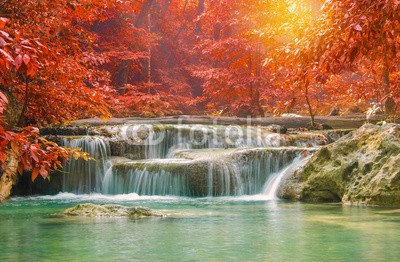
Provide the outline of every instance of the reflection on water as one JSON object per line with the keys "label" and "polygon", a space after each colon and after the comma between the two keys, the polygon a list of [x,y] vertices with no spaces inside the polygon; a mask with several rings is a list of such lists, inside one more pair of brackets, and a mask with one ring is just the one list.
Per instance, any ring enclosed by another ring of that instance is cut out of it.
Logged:
{"label": "reflection on water", "polygon": [[[319,261],[336,260],[344,261],[363,260],[380,260],[395,261],[400,259],[400,252],[398,245],[400,238],[400,218],[398,210],[393,210],[365,207],[352,207],[337,205],[315,205],[268,200],[260,196],[205,198],[147,197],[133,194],[116,196],[61,194],[53,197],[48,196],[24,198],[15,198],[0,207],[0,261],[47,261],[107,261],[119,259],[126,261],[261,261]],[[169,217],[134,220],[123,218],[116,219],[76,218],[58,218],[51,215],[82,202],[107,203],[116,203],[132,206],[141,205],[165,212]]]}

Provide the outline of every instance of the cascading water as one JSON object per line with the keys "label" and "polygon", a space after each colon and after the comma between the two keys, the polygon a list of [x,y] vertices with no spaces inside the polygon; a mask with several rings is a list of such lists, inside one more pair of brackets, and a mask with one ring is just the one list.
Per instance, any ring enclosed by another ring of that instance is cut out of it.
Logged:
{"label": "cascading water", "polygon": [[189,189],[187,177],[185,175],[181,175],[179,171],[175,166],[176,164],[180,169],[186,161],[165,161],[158,159],[159,160],[129,162],[125,162],[117,164],[113,167],[110,178],[105,180],[103,187],[103,193],[110,194],[126,194],[134,192],[140,195],[166,195],[187,196],[191,195]]}
{"label": "cascading water", "polygon": [[77,149],[78,147],[84,152],[88,152],[90,156],[94,158],[94,160],[85,161],[82,159],[77,159],[71,158],[64,166],[63,173],[63,192],[71,192],[81,194],[81,193],[102,192],[102,182],[104,175],[111,166],[110,159],[110,148],[107,141],[99,137],[87,136],[81,138],[69,139],[64,139],[64,146]]}
{"label": "cascading water", "polygon": [[196,126],[185,125],[165,126],[161,128],[157,126],[141,125],[125,125],[127,126],[108,128],[106,131],[116,136],[117,140],[129,144],[119,154],[125,154],[134,148],[143,147],[144,159],[172,158],[175,150],[185,149],[231,148],[258,147],[269,147],[288,146],[292,145],[294,141],[291,137],[274,133],[266,132],[260,129],[252,127],[244,128],[234,126],[230,127],[196,125]]}
{"label": "cascading water", "polygon": [[271,174],[281,169],[288,163],[289,163],[300,153],[295,151],[285,150],[280,151],[276,150],[268,151],[261,151],[251,154],[251,157],[245,155],[246,150],[241,150],[232,158],[228,157],[222,160],[217,161],[209,160],[208,171],[207,196],[214,196],[247,195],[259,194],[265,183]]}
{"label": "cascading water", "polygon": [[[196,126],[195,130],[187,126],[150,126],[151,128],[143,129],[143,124],[140,128],[130,126],[114,127],[107,129],[112,138],[88,136],[74,139],[65,139],[65,146],[82,149],[90,154],[96,161],[71,160],[65,165],[64,174],[63,192],[85,193],[122,194],[135,193],[143,195],[212,196],[251,195],[260,194],[267,183],[279,184],[279,180],[270,180],[280,172],[306,161],[299,158],[305,151],[312,152],[317,149],[297,147],[296,139],[288,135],[281,135],[262,131],[253,127],[241,130],[237,127],[229,130],[225,127],[215,126]],[[116,160],[116,151],[108,142],[112,143],[116,136],[125,146],[117,152],[120,157]],[[315,145],[321,143],[313,134],[308,140],[303,137],[299,140],[301,144]],[[132,152],[139,152],[136,158],[130,157]],[[270,194],[276,187],[267,190]],[[112,166],[111,159],[115,162]],[[138,151],[144,150],[143,154]]]}
{"label": "cascading water", "polygon": [[178,159],[154,160],[150,162],[146,161],[140,161],[121,163],[114,166],[113,175],[113,179],[109,181],[108,185],[104,186],[106,193],[119,194],[135,192],[141,195],[169,195],[192,196],[214,196],[247,195],[256,194],[260,193],[263,186],[271,174],[278,171],[298,155],[300,152],[292,151],[283,152],[275,151],[270,152],[259,152],[256,158],[244,161],[239,159],[232,158],[218,159],[220,160],[204,159],[192,160]]}
{"label": "cascading water", "polygon": [[301,156],[295,157],[297,158],[292,161],[293,162],[280,171],[271,175],[267,182],[266,182],[262,191],[262,192],[264,196],[265,194],[268,199],[276,199],[277,197],[277,192],[280,184],[283,177],[293,173],[297,170],[304,166],[311,157],[311,155],[306,157]]}

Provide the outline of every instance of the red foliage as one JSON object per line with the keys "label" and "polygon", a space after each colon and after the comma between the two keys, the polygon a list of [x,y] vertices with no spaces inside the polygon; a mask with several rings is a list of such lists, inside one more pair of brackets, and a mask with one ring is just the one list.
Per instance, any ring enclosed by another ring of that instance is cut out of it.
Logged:
{"label": "red foliage", "polygon": [[0,169],[2,173],[9,173],[13,172],[12,168],[6,163],[11,156],[18,160],[18,165],[17,170],[20,175],[25,171],[32,171],[31,177],[33,182],[39,174],[45,179],[49,176],[51,170],[56,170],[62,166],[62,161],[68,159],[71,155],[76,158],[81,158],[88,160],[89,158],[87,154],[74,149],[64,148],[39,136],[39,129],[29,126],[19,132],[5,130],[3,126],[5,120],[3,115],[7,102],[8,102],[5,96],[0,91]]}

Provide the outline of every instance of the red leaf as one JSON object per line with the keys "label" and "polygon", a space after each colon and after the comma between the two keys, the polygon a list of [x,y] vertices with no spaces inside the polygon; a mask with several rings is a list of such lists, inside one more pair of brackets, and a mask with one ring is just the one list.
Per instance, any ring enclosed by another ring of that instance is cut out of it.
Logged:
{"label": "red leaf", "polygon": [[2,17],[0,17],[0,30],[4,28],[6,24],[9,20],[9,19]]}
{"label": "red leaf", "polygon": [[4,73],[7,69],[7,66],[5,61],[1,58],[0,59],[0,71]]}
{"label": "red leaf", "polygon": [[1,92],[0,93],[0,99],[3,101],[1,102],[7,104],[8,102],[8,100],[6,96]]}
{"label": "red leaf", "polygon": [[30,147],[31,153],[31,157],[36,161],[34,162],[39,162],[37,151],[37,148],[33,145],[31,145]]}
{"label": "red leaf", "polygon": [[7,52],[2,49],[0,49],[0,52],[5,56],[6,56],[7,59],[12,63],[14,63],[14,60],[12,56]]}
{"label": "red leaf", "polygon": [[3,39],[5,38],[0,37],[0,47],[2,47],[6,45],[8,43]]}
{"label": "red leaf", "polygon": [[362,31],[362,27],[358,24],[352,27],[357,31],[361,32]]}
{"label": "red leaf", "polygon": [[16,71],[18,71],[18,69],[22,66],[23,60],[23,59],[22,55],[18,55],[15,59],[14,63]]}
{"label": "red leaf", "polygon": [[27,76],[29,76],[33,77],[35,75],[37,68],[37,66],[31,63],[30,62],[27,66],[27,73],[26,71]]}
{"label": "red leaf", "polygon": [[24,167],[22,163],[19,163],[18,167],[17,171],[18,169],[18,173],[22,175],[23,171],[24,171]]}
{"label": "red leaf", "polygon": [[0,163],[4,163],[7,159],[7,154],[3,153],[5,152],[0,152]]}
{"label": "red leaf", "polygon": [[32,172],[32,181],[34,181],[37,177],[39,173],[39,168],[34,168]]}
{"label": "red leaf", "polygon": [[29,65],[28,64],[30,61],[30,56],[28,54],[24,54],[23,57],[23,63],[24,61],[25,65]]}
{"label": "red leaf", "polygon": [[19,30],[15,30],[15,40],[19,41],[18,40],[20,39],[20,35],[21,35]]}
{"label": "red leaf", "polygon": [[49,171],[48,173],[48,170],[46,170],[45,166],[43,166],[39,169],[41,170],[39,171],[41,176],[45,179],[48,175]]}

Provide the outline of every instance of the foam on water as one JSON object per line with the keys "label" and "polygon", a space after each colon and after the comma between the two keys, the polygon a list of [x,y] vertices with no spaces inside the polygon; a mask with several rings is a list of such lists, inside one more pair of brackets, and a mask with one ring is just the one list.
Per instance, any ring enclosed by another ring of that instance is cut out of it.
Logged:
{"label": "foam on water", "polygon": [[96,193],[92,194],[84,194],[64,193],[60,193],[56,195],[33,196],[23,197],[14,197],[9,200],[12,201],[17,201],[36,200],[49,201],[72,202],[78,202],[93,201],[100,202],[98,201],[105,202],[123,202],[143,200],[156,200],[171,201],[175,200],[184,199],[184,197],[166,196],[140,196],[136,193],[113,195],[105,195]]}
{"label": "foam on water", "polygon": [[261,194],[253,195],[234,196],[208,197],[195,198],[179,196],[140,196],[135,193],[115,195],[91,194],[60,193],[56,195],[26,196],[28,197],[13,197],[8,201],[12,202],[37,201],[44,201],[66,203],[89,202],[114,203],[145,201],[156,201],[179,202],[194,202],[198,203],[205,202],[245,202],[268,201],[273,201],[278,199],[269,197],[271,196]]}

